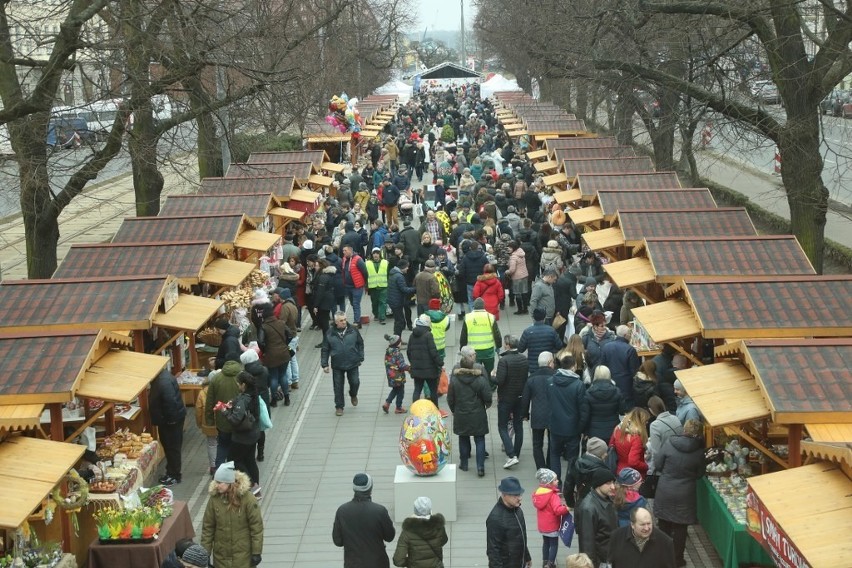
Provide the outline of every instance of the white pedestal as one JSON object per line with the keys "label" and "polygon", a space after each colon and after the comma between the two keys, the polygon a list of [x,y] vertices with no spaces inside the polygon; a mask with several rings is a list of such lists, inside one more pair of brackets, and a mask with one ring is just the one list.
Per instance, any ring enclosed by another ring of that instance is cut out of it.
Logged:
{"label": "white pedestal", "polygon": [[453,313],[448,314],[449,321],[449,325],[446,331],[446,347],[456,347],[458,339],[457,326],[457,314]]}
{"label": "white pedestal", "polygon": [[433,513],[441,513],[447,521],[457,521],[456,496],[456,464],[447,464],[438,475],[427,477],[414,476],[404,465],[397,465],[394,480],[394,521],[400,523],[406,518],[413,514],[413,507],[415,499],[421,496],[425,496],[431,498]]}

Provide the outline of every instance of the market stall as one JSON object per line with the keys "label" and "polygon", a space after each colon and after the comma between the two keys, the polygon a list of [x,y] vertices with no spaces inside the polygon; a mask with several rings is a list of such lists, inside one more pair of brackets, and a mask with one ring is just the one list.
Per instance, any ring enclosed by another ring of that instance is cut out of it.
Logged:
{"label": "market stall", "polygon": [[236,178],[212,177],[202,178],[198,193],[204,195],[239,194],[247,194],[270,193],[280,201],[286,200],[292,191],[299,187],[294,176],[274,176],[270,177]]}
{"label": "market stall", "polygon": [[301,162],[273,163],[232,163],[225,174],[224,178],[264,178],[282,176],[293,176],[300,186],[308,186],[318,189],[331,187],[334,179],[320,174],[320,169],[308,160]]}
{"label": "market stall", "polygon": [[323,150],[302,150],[300,151],[284,151],[252,152],[247,159],[247,164],[290,163],[309,161],[319,170],[333,173],[342,173],[345,165],[330,161],[327,153]]}
{"label": "market stall", "polygon": [[511,137],[517,137],[526,134],[530,136],[530,148],[535,149],[543,143],[547,139],[551,138],[574,137],[583,136],[587,134],[586,126],[584,121],[579,119],[565,119],[561,120],[524,120],[525,128],[521,130],[509,131],[506,133]]}
{"label": "market stall", "polygon": [[[586,206],[568,212],[569,217],[577,225],[592,225],[598,227],[608,227],[612,224],[619,210],[694,209],[716,209],[716,203],[709,189],[704,188],[664,189],[626,189],[602,189],[597,191]],[[553,195],[558,204],[581,204],[580,190],[573,189]]]}
{"label": "market stall", "polygon": [[557,150],[563,149],[584,148],[594,148],[619,146],[617,139],[613,137],[599,137],[590,133],[590,135],[572,138],[552,138],[545,140],[545,147],[548,159],[555,159]]}
{"label": "market stall", "polygon": [[550,172],[565,171],[571,165],[561,163],[567,160],[594,160],[620,158],[640,159],[642,162],[641,166],[636,171],[645,171],[646,166],[645,159],[637,158],[635,151],[632,147],[626,146],[601,146],[603,147],[583,148],[562,148],[555,150],[553,158],[547,161],[538,163],[534,166],[537,172]]}
{"label": "market stall", "polygon": [[681,186],[676,172],[601,173],[580,172],[576,176],[568,191],[559,197],[565,202],[590,202],[599,191],[610,189],[615,190],[640,190],[673,188],[680,189]]}
{"label": "market stall", "polygon": [[167,197],[160,210],[159,217],[171,217],[178,216],[191,217],[199,215],[220,214],[245,214],[247,218],[256,224],[257,230],[264,232],[271,232],[282,234],[284,219],[270,213],[273,208],[281,207],[281,203],[270,193],[257,193],[251,194],[193,195],[171,195]]}

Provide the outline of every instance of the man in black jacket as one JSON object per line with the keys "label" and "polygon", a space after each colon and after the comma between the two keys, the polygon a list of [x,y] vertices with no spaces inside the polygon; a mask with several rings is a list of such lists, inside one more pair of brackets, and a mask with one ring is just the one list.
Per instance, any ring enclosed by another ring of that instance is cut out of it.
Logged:
{"label": "man in black jacket", "polygon": [[336,512],[333,525],[332,538],[335,545],[344,549],[344,568],[389,568],[390,562],[386,552],[384,542],[391,542],[395,535],[395,528],[385,507],[371,501],[371,494],[373,483],[372,477],[365,473],[357,473],[353,479],[354,496],[352,500],[340,506]]}
{"label": "man in black jacket", "polygon": [[228,319],[223,317],[215,322],[214,326],[222,337],[213,365],[214,369],[221,369],[224,365],[229,354],[234,355],[238,358],[242,351],[240,340],[239,328],[229,323]]}
{"label": "man in black jacket", "polygon": [[529,567],[531,563],[531,556],[528,549],[526,529],[524,517],[521,507],[522,496],[524,491],[516,477],[508,477],[503,479],[498,487],[500,496],[486,520],[487,548],[488,564],[489,568],[512,568],[525,566]]}
{"label": "man in black jacket", "polygon": [[348,379],[350,400],[353,407],[359,405],[357,396],[360,386],[359,371],[360,365],[365,361],[364,342],[362,337],[356,328],[347,322],[345,313],[337,312],[334,317],[334,326],[327,331],[321,349],[321,363],[324,373],[332,372],[334,399],[337,417],[343,415],[344,401],[343,394],[344,378]]}
{"label": "man in black jacket", "polygon": [[550,459],[549,452],[544,452],[544,441],[550,425],[550,405],[548,389],[550,381],[555,373],[554,366],[554,355],[547,350],[539,354],[538,367],[529,377],[525,384],[523,392],[522,407],[524,414],[524,418],[529,420],[533,441],[533,453],[536,469],[549,468]]}
{"label": "man in black jacket", "polygon": [[162,485],[170,486],[181,482],[182,475],[181,471],[182,467],[181,458],[184,420],[186,415],[186,410],[177,381],[168,370],[163,369],[151,384],[148,396],[151,423],[158,427],[160,441],[163,446],[166,460],[166,474],[157,481]]}
{"label": "man in black jacket", "polygon": [[[523,421],[524,413],[522,396],[528,375],[528,365],[526,357],[518,352],[518,338],[512,335],[505,335],[503,344],[504,348],[497,366],[496,377],[498,400],[498,429],[507,458],[503,468],[507,469],[519,463],[519,457],[523,442]],[[508,428],[511,419],[514,433],[514,441],[509,434]]]}
{"label": "man in black jacket", "polygon": [[577,533],[579,537],[579,549],[581,553],[587,554],[592,561],[592,566],[598,567],[602,562],[609,562],[609,547],[611,535],[618,527],[616,509],[612,501],[615,490],[615,477],[613,473],[608,470],[596,470],[592,476],[592,484],[594,488],[589,493],[580,503],[575,510],[575,524]]}
{"label": "man in black jacket", "polygon": [[630,519],[630,525],[618,528],[610,537],[609,555],[612,568],[675,568],[676,563],[673,542],[671,538],[660,529],[654,527],[653,517],[647,509],[640,507],[631,510]]}
{"label": "man in black jacket", "polygon": [[592,437],[587,440],[586,452],[577,459],[572,461],[569,465],[563,486],[563,493],[567,506],[574,507],[592,490],[591,479],[596,470],[609,468],[604,460],[607,454],[607,443],[598,437]]}

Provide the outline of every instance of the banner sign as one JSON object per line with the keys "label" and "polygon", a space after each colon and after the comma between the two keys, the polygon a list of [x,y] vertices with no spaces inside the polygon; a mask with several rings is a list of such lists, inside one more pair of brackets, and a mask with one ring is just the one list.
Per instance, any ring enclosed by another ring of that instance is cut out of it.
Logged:
{"label": "banner sign", "polygon": [[751,487],[749,485],[746,498],[747,508],[747,529],[751,536],[761,544],[770,554],[778,568],[811,568],[811,566],[778,524]]}

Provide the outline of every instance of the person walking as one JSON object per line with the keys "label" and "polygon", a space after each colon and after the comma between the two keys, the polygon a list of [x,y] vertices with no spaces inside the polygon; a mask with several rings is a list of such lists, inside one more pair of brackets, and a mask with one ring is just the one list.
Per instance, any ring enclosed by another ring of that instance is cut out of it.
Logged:
{"label": "person walking", "polygon": [[601,346],[600,365],[608,367],[613,381],[621,392],[627,410],[635,406],[635,399],[633,385],[633,378],[641,366],[642,362],[635,349],[630,343],[631,331],[627,325],[619,325],[616,329],[616,339]]}
{"label": "person walking", "polygon": [[537,469],[548,468],[549,464],[549,453],[544,450],[545,437],[550,426],[550,417],[551,413],[548,389],[550,381],[555,372],[553,366],[554,358],[552,353],[545,351],[539,355],[539,366],[529,377],[524,386],[522,404],[524,419],[529,420],[532,433],[533,455],[535,463]]}
{"label": "person walking", "polygon": [[612,472],[607,469],[597,470],[592,474],[591,483],[593,488],[579,504],[575,510],[575,521],[576,531],[579,537],[579,550],[589,556],[595,568],[609,561],[609,544],[612,533],[618,528],[617,521],[617,513],[612,501],[615,490],[615,478]]}
{"label": "person walking", "polygon": [[543,539],[542,549],[543,559],[543,568],[556,568],[556,558],[559,546],[559,532],[561,517],[569,513],[569,509],[564,502],[558,487],[559,479],[551,469],[542,468],[537,470],[536,475],[539,485],[532,497],[532,502],[537,511],[537,525]]}
{"label": "person walking", "polygon": [[460,339],[460,346],[470,345],[475,349],[478,362],[482,363],[485,368],[487,377],[490,381],[495,362],[496,348],[501,342],[501,336],[495,317],[485,310],[485,306],[483,298],[477,298],[473,303],[473,310],[464,317]]}
{"label": "person walking", "polygon": [[580,422],[583,402],[585,397],[585,387],[579,376],[573,370],[574,360],[572,355],[563,355],[559,362],[560,367],[553,376],[548,392],[551,404],[550,435],[550,467],[561,479],[561,460],[564,455],[569,462],[578,456],[580,447],[581,426]]}
{"label": "person walking", "polygon": [[[337,268],[324,259],[317,260],[318,268],[318,274],[314,282],[313,305],[313,318],[320,330],[323,338],[328,331],[331,314],[337,303],[335,297],[335,281],[337,277]],[[316,348],[321,348],[322,342],[313,347]]]}
{"label": "person walking", "polygon": [[350,401],[353,407],[358,405],[357,395],[360,387],[359,368],[365,359],[364,342],[360,332],[347,321],[345,313],[337,312],[334,317],[334,326],[325,335],[321,350],[321,364],[324,373],[332,372],[335,412],[336,416],[342,416],[344,412],[344,399],[343,395],[344,379],[348,381]]}
{"label": "person walking", "polygon": [[610,562],[613,568],[676,568],[673,540],[659,528],[654,527],[653,516],[647,508],[637,507],[631,511],[628,525],[619,527],[610,537],[609,554]]}
{"label": "person walking", "polygon": [[549,326],[552,322],[555,314],[556,304],[553,286],[559,276],[554,270],[548,269],[543,272],[541,278],[535,281],[532,288],[528,310],[534,310],[541,307],[545,312],[545,323]]}
{"label": "person walking", "polygon": [[425,384],[429,389],[429,399],[438,407],[438,383],[443,365],[443,359],[439,354],[431,333],[431,321],[428,315],[423,314],[416,319],[414,330],[410,336],[407,348],[407,355],[410,366],[410,371],[414,384],[414,389],[412,402],[419,400]]}
{"label": "person walking", "polygon": [[366,266],[363,259],[359,255],[355,254],[352,246],[347,244],[341,247],[343,255],[342,266],[343,281],[346,295],[352,308],[355,327],[361,330],[361,302],[367,282],[368,276]]}
{"label": "person walking", "polygon": [[202,526],[201,545],[209,554],[217,568],[237,568],[258,566],[262,560],[264,533],[263,519],[258,502],[251,491],[251,484],[247,475],[240,471],[236,471],[233,462],[226,462],[218,467],[208,489],[209,498],[203,518]]}
{"label": "person walking", "polygon": [[581,420],[584,435],[588,437],[597,437],[605,440],[609,439],[620,420],[619,416],[627,411],[622,394],[618,387],[611,381],[609,368],[600,364],[595,371],[594,380],[587,390],[582,409]]}
{"label": "person walking", "polygon": [[513,476],[502,479],[497,489],[500,494],[497,502],[492,509],[486,520],[488,568],[530,567],[531,563],[531,556],[529,552],[525,521],[521,506],[522,496],[524,491],[518,479]]}
{"label": "person walking", "polygon": [[592,479],[596,470],[610,470],[605,461],[608,448],[606,442],[599,438],[589,438],[586,445],[586,452],[570,464],[563,486],[563,492],[567,504],[573,508],[592,490]]}
{"label": "person walking", "polygon": [[215,423],[217,432],[217,445],[215,463],[217,468],[229,458],[233,428],[227,419],[221,412],[215,414],[214,407],[219,403],[228,403],[240,393],[237,381],[237,376],[242,370],[242,366],[239,361],[239,353],[228,353],[227,360],[221,370],[211,374],[205,402],[205,424]]}
{"label": "person walking", "polygon": [[[518,352],[518,338],[508,334],[504,339],[503,344],[504,350],[497,365],[496,378],[498,401],[498,430],[507,459],[503,466],[505,470],[519,463],[519,457],[523,443],[524,418],[523,395],[528,376],[528,366],[526,357]],[[513,437],[509,433],[510,424],[513,428]]]}
{"label": "person walking", "polygon": [[416,295],[416,301],[417,315],[419,316],[426,312],[430,300],[434,298],[440,299],[440,290],[438,282],[435,276],[436,265],[434,261],[430,259],[425,261],[423,270],[417,273],[414,279],[414,283]]}
{"label": "person walking", "polygon": [[431,324],[431,332],[440,357],[443,359],[445,358],[446,345],[446,334],[450,324],[450,317],[441,308],[441,299],[434,298],[429,300],[428,308],[425,313],[430,318]]}
{"label": "person walking", "polygon": [[408,298],[416,291],[414,287],[407,284],[405,276],[409,267],[409,263],[407,259],[403,259],[398,262],[396,266],[390,269],[388,283],[388,305],[392,312],[394,320],[393,335],[401,336],[404,329],[406,329],[406,315]]}
{"label": "person walking", "polygon": [[382,325],[386,325],[387,307],[388,283],[388,277],[389,265],[388,260],[381,258],[381,248],[373,248],[370,261],[366,262],[367,276],[367,286],[371,301],[373,318]]}
{"label": "person walking", "polygon": [[290,351],[289,344],[296,331],[288,328],[285,322],[275,317],[273,308],[270,304],[264,310],[262,327],[263,333],[259,345],[263,354],[263,363],[267,367],[269,375],[269,384],[271,392],[271,407],[277,407],[277,401],[283,400],[286,407],[290,403],[290,395],[289,386],[286,380],[286,372],[290,362]]}
{"label": "person walking", "polygon": [[545,323],[546,313],[543,308],[537,308],[532,312],[533,324],[524,330],[519,340],[518,351],[527,353],[528,366],[531,373],[535,371],[538,367],[538,359],[540,354],[544,352],[557,353],[562,349],[563,345],[562,341],[552,326]]}
{"label": "person walking", "polygon": [[460,363],[452,371],[448,387],[447,402],[453,416],[453,431],[459,438],[459,470],[468,472],[468,461],[471,455],[471,446],[470,437],[473,436],[476,449],[476,461],[478,477],[485,476],[484,465],[486,456],[485,437],[489,432],[488,418],[486,411],[492,404],[492,391],[485,375],[484,367],[476,361],[476,352],[472,347],[468,346],[460,349]]}
{"label": "person walking", "polygon": [[420,496],[414,502],[414,514],[403,521],[402,528],[393,557],[393,564],[398,567],[415,568],[433,568],[443,566],[443,546],[448,542],[448,538],[445,527],[445,518],[441,513],[432,513],[432,501],[428,497]]}
{"label": "person walking", "polygon": [[[260,363],[258,354],[256,350],[250,348],[241,355],[240,360],[244,367],[244,371],[252,375],[258,396],[268,408],[270,405],[270,396],[268,384],[268,371],[265,366]],[[266,433],[261,429],[259,438],[256,445],[257,449],[257,454],[256,461],[260,462],[264,461],[264,457]]]}
{"label": "person walking", "polygon": [[176,378],[164,368],[152,382],[148,395],[148,404],[152,424],[158,428],[160,442],[164,450],[166,462],[166,470],[164,475],[157,482],[167,487],[182,482],[182,447],[184,422],[186,415],[186,409]]}
{"label": "person walking", "polygon": [[395,535],[395,528],[386,508],[382,505],[373,502],[371,496],[373,485],[373,478],[368,473],[357,473],[353,479],[353,499],[337,508],[332,529],[332,539],[335,546],[342,547],[344,554],[343,568],[389,568],[390,562],[385,549],[385,542],[391,542]]}
{"label": "person walking", "polygon": [[614,430],[608,444],[615,448],[618,457],[616,474],[626,467],[630,467],[639,471],[643,478],[647,474],[648,466],[644,458],[647,441],[647,423],[650,416],[649,412],[641,408],[636,407],[625,414],[623,419]]}
{"label": "person walking", "polygon": [[240,393],[231,401],[231,409],[226,415],[233,428],[229,457],[233,460],[235,468],[246,473],[252,483],[251,489],[256,498],[260,498],[259,471],[255,456],[255,448],[260,436],[260,413],[259,400],[253,375],[245,371],[241,371],[237,376],[237,382]]}

